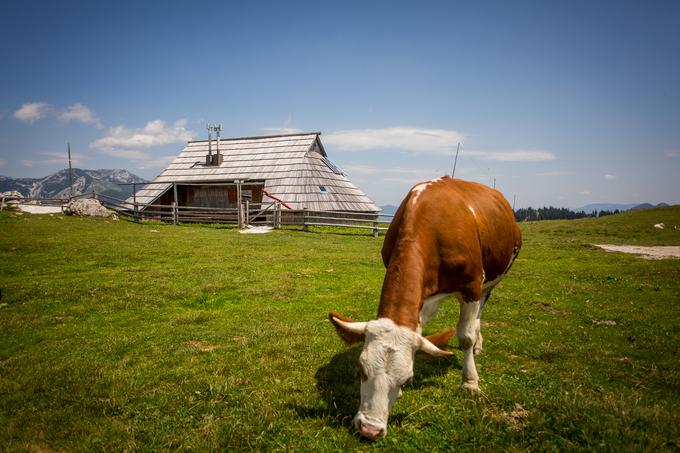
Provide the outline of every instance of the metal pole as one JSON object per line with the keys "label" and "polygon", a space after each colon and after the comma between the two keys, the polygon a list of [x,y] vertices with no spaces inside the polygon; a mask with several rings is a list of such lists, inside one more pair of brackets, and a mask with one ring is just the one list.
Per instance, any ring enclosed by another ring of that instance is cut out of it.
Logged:
{"label": "metal pole", "polygon": [[243,228],[243,220],[242,197],[242,191],[241,182],[242,181],[238,180],[236,181],[237,187],[237,215],[238,227],[239,229]]}
{"label": "metal pole", "polygon": [[451,178],[452,177],[453,179],[455,177],[455,173],[457,162],[459,152],[460,148],[460,142],[458,142],[457,149],[455,157],[453,169]]}
{"label": "metal pole", "polygon": [[222,129],[222,125],[221,124],[213,126],[215,131],[216,131],[216,165],[221,165],[220,156],[219,146],[220,138],[220,133]]}
{"label": "metal pole", "polygon": [[212,159],[211,140],[211,134],[213,127],[212,125],[207,125],[208,135],[208,152],[209,150],[207,165],[212,165]]}
{"label": "metal pole", "polygon": [[72,171],[71,154],[70,143],[67,142],[68,154],[69,174],[69,183],[70,181],[69,190],[69,198],[70,200],[73,196],[73,178]]}
{"label": "metal pole", "polygon": [[178,219],[177,218],[178,195],[177,185],[178,184],[174,183],[173,184],[173,190],[174,202],[172,203],[173,207],[172,206],[173,212],[173,223],[176,224]]}
{"label": "metal pole", "polygon": [[132,183],[133,189],[133,206],[134,218],[136,222],[139,220],[138,217],[138,208],[136,198],[136,183]]}

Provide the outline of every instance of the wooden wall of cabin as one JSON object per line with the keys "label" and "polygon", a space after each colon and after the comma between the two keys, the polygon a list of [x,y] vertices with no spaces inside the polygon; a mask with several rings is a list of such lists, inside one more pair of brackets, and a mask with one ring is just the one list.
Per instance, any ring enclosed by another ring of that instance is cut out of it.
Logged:
{"label": "wooden wall of cabin", "polygon": [[[222,186],[218,185],[212,186],[207,185],[203,186],[184,186],[178,185],[178,205],[183,206],[208,207],[223,208],[235,208],[237,204],[237,193],[236,186]],[[255,203],[262,203],[262,195],[263,185],[248,185],[244,184],[242,187],[243,200],[248,199],[247,195],[250,194],[250,202]],[[168,204],[174,200],[172,190],[165,194],[169,194],[170,198]]]}

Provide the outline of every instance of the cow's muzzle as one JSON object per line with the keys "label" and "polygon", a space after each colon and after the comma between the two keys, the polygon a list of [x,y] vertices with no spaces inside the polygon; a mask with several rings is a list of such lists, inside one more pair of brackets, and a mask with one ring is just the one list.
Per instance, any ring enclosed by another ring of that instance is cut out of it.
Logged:
{"label": "cow's muzzle", "polygon": [[386,433],[386,426],[381,424],[368,422],[361,415],[357,415],[354,421],[355,427],[361,436],[367,439],[372,440],[385,437]]}

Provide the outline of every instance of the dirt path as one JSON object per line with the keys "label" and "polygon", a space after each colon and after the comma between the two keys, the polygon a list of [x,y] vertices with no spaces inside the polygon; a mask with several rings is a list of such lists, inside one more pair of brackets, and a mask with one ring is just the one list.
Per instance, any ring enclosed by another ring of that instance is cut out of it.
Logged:
{"label": "dirt path", "polygon": [[641,255],[641,258],[646,259],[674,259],[672,258],[680,259],[680,246],[638,246],[618,245],[596,244],[592,244],[609,252],[618,252],[636,254]]}

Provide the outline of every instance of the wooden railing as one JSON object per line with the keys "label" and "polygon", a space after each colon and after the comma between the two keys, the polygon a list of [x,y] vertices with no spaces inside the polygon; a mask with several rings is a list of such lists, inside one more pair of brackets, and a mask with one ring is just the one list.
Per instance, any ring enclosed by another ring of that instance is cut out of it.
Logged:
{"label": "wooden railing", "polygon": [[[173,203],[169,205],[157,204],[142,205],[113,197],[92,192],[73,197],[72,199],[83,198],[96,198],[105,206],[136,221],[151,220],[170,222],[174,224],[183,223],[221,224],[236,225],[241,229],[249,225],[270,226],[277,229],[283,226],[298,226],[307,231],[311,227],[349,228],[370,230],[375,238],[382,231],[386,231],[394,215],[387,214],[340,211],[295,210],[287,208],[279,201],[268,203],[252,203],[245,201],[239,206],[224,208],[189,206],[180,206]],[[41,204],[67,204],[70,199],[58,198],[24,198],[20,201],[37,202]]]}

